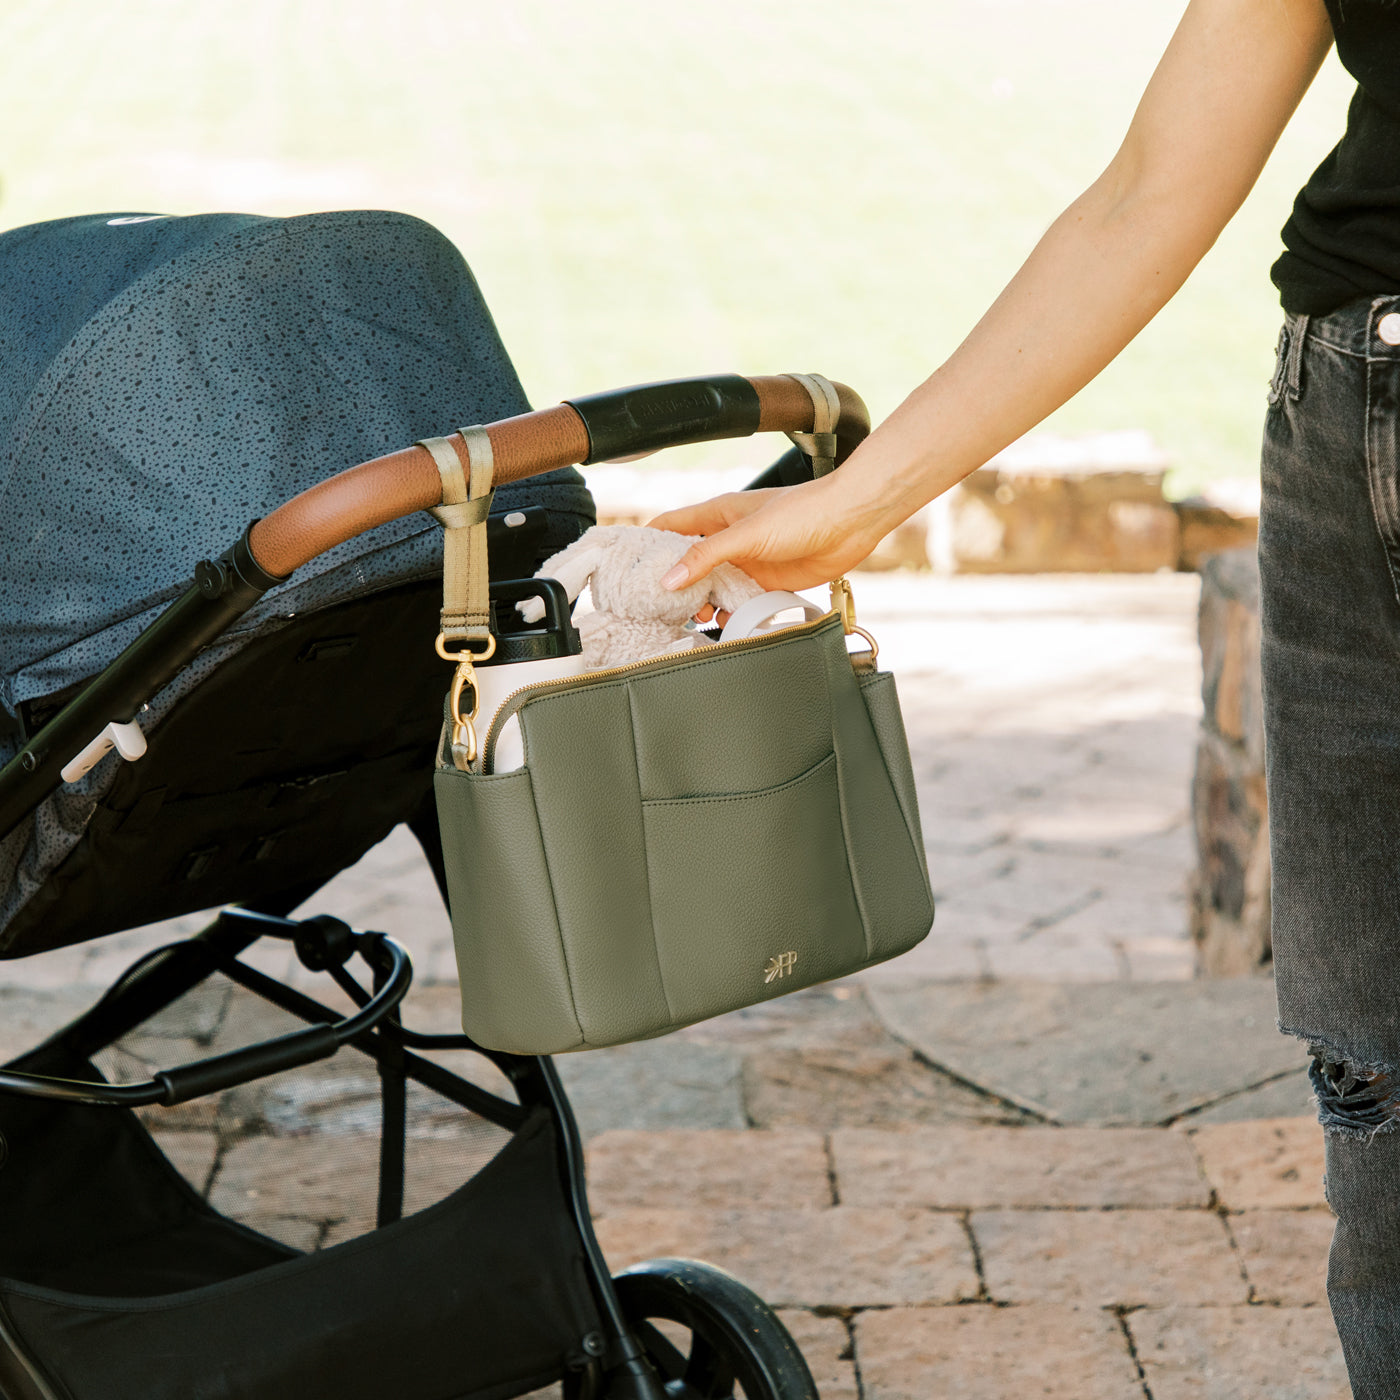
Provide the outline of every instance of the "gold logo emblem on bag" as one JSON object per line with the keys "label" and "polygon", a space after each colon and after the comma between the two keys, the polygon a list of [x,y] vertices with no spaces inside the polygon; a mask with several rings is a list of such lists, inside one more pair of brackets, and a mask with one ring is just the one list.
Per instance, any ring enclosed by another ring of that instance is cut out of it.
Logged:
{"label": "gold logo emblem on bag", "polygon": [[764,968],[764,981],[767,985],[791,973],[798,956],[797,951],[788,951],[770,958]]}

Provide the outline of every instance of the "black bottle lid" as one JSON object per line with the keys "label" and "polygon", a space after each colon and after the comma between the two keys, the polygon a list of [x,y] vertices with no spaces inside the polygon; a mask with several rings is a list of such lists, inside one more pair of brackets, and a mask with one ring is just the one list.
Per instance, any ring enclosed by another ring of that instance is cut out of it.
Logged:
{"label": "black bottle lid", "polygon": [[[491,584],[492,630],[496,640],[496,649],[489,659],[477,662],[478,666],[507,665],[579,655],[582,649],[580,636],[571,619],[571,608],[565,589],[555,580],[544,577],[496,582]],[[527,623],[514,605],[529,598],[539,598],[545,605],[544,617],[537,623]]]}

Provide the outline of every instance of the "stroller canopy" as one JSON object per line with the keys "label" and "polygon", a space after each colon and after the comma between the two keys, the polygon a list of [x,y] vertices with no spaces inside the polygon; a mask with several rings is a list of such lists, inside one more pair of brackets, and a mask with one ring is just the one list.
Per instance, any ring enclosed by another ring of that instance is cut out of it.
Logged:
{"label": "stroller canopy", "polygon": [[[236,214],[177,217],[103,214],[35,225],[0,235],[0,700],[11,713],[24,700],[55,693],[104,667],[188,583],[196,561],[222,553],[249,523],[308,486],[346,467],[453,428],[524,412],[528,404],[474,280],[459,253],[440,233],[417,219],[388,212],[341,212],[282,219]],[[251,633],[285,615],[441,567],[437,526],[426,516],[386,524],[316,560],[244,619],[238,630]],[[569,470],[504,489],[497,504],[537,503],[563,512],[592,516],[579,474]]]}

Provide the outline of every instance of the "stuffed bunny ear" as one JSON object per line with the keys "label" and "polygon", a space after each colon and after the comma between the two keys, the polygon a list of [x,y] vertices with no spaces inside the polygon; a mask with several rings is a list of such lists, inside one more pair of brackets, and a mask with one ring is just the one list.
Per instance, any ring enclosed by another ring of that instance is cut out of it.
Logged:
{"label": "stuffed bunny ear", "polygon": [[709,602],[719,610],[733,612],[741,605],[764,591],[752,578],[733,564],[723,562],[716,566],[709,576],[710,591],[708,596]]}
{"label": "stuffed bunny ear", "polygon": [[[571,602],[575,601],[604,557],[604,547],[600,542],[588,540],[589,531],[584,536],[550,558],[537,570],[536,577],[554,578],[563,585]],[[517,610],[526,621],[537,622],[544,616],[544,603],[536,597],[517,604]]]}

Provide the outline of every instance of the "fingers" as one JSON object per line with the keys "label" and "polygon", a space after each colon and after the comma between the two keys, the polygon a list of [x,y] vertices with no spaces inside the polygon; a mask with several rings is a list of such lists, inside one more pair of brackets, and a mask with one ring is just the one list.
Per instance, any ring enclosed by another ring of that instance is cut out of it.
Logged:
{"label": "fingers", "polygon": [[761,508],[775,493],[774,489],[725,494],[697,504],[663,513],[650,521],[650,526],[683,534],[708,535],[728,527],[745,518]]}
{"label": "fingers", "polygon": [[677,590],[704,577],[719,563],[728,557],[725,546],[729,532],[722,530],[720,534],[702,539],[685,552],[669,572],[660,579],[661,586],[669,590]]}
{"label": "fingers", "polygon": [[714,620],[721,629],[727,624],[732,614],[722,609],[717,611],[712,604],[706,603],[694,615],[695,621],[705,625]]}

